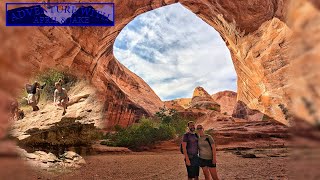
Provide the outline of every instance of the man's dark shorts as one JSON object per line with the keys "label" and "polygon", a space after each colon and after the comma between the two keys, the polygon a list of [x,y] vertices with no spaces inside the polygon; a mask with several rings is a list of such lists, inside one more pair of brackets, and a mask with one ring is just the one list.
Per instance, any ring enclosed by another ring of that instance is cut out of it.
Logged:
{"label": "man's dark shorts", "polygon": [[192,157],[189,157],[191,165],[190,166],[186,166],[188,175],[188,178],[194,178],[199,176],[199,157],[196,155]]}
{"label": "man's dark shorts", "polygon": [[212,160],[208,160],[200,158],[199,157],[199,161],[200,167],[210,167],[215,168],[216,166],[216,164],[214,164],[213,165]]}

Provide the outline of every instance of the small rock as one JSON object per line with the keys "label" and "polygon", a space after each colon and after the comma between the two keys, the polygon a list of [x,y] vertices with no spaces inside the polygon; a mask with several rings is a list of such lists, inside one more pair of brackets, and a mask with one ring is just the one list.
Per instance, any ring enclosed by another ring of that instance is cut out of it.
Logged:
{"label": "small rock", "polygon": [[61,156],[67,159],[73,160],[75,157],[79,157],[80,156],[76,153],[71,151],[68,151],[66,152]]}
{"label": "small rock", "polygon": [[39,156],[32,153],[29,153],[25,154],[25,157],[29,159],[38,159],[39,157]]}
{"label": "small rock", "polygon": [[48,162],[54,162],[58,161],[58,159],[54,154],[50,153],[48,153],[47,158]]}
{"label": "small rock", "polygon": [[242,157],[245,158],[256,158],[258,157],[254,154],[243,154]]}

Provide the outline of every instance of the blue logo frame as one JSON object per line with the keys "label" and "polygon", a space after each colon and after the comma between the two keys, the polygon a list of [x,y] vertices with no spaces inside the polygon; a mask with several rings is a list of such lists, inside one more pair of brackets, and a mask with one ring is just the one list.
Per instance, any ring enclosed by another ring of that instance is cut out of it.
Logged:
{"label": "blue logo frame", "polygon": [[115,12],[114,3],[87,3],[83,2],[79,3],[31,3],[25,2],[23,3],[6,3],[6,26],[114,26],[115,22]]}

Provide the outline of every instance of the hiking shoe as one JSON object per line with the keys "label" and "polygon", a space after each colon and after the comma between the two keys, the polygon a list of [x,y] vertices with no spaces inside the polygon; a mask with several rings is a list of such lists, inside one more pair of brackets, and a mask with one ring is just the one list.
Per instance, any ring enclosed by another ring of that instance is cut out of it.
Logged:
{"label": "hiking shoe", "polygon": [[39,109],[38,105],[37,107],[36,105],[33,109],[33,111],[38,111]]}

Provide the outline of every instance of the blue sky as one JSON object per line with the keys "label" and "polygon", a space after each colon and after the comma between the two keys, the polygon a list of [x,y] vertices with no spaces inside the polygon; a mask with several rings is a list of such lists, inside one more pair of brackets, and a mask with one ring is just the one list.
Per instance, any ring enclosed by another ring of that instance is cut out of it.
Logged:
{"label": "blue sky", "polygon": [[218,32],[190,11],[178,3],[160,8],[143,14],[137,17],[126,26],[120,33],[116,39],[114,46],[114,54],[117,59],[129,69],[147,82],[159,97],[163,100],[168,100],[185,97],[191,97],[195,87],[202,86],[211,94],[224,90],[231,90],[236,91],[236,73],[231,58],[230,53]]}

